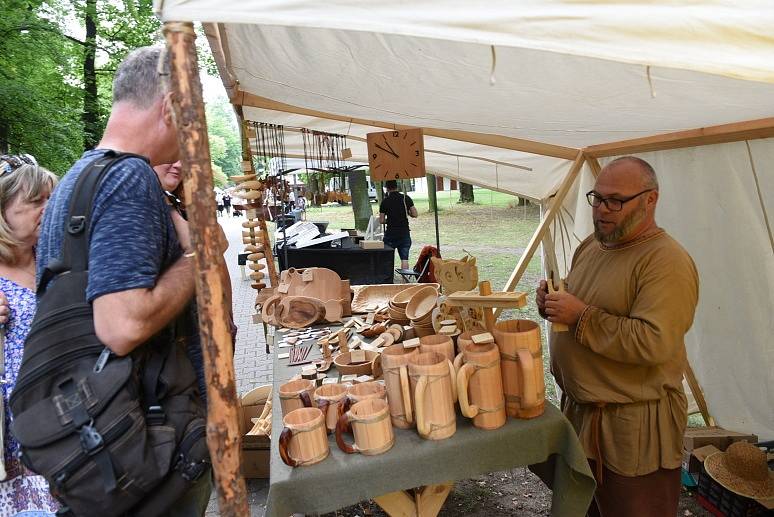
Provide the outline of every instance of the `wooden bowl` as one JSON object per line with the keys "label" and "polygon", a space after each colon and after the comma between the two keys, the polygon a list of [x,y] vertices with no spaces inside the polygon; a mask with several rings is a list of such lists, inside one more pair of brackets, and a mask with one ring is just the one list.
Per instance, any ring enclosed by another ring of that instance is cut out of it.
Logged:
{"label": "wooden bowl", "polygon": [[421,320],[431,314],[436,305],[438,294],[434,287],[424,286],[414,293],[406,308],[406,316],[413,321],[414,320]]}
{"label": "wooden bowl", "polygon": [[345,352],[338,355],[333,359],[338,372],[342,375],[347,375],[351,374],[360,375],[372,375],[373,371],[372,362],[380,355],[376,352],[370,351],[365,351],[366,359],[366,363],[350,364],[351,352]]}
{"label": "wooden bowl", "polygon": [[426,287],[430,287],[434,290],[436,289],[431,286],[427,286],[419,284],[418,285],[410,287],[402,291],[396,295],[391,299],[391,303],[397,308],[406,308],[414,294]]}

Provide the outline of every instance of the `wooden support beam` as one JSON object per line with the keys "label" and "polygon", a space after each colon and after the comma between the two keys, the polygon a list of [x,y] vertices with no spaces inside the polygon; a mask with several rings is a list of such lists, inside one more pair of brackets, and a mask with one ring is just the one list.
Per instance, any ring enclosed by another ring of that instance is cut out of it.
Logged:
{"label": "wooden support beam", "polygon": [[[562,182],[552,201],[550,208],[546,213],[532,237],[513,272],[510,276],[503,290],[506,291],[513,291],[526,270],[531,259],[541,243],[544,235],[549,226],[561,209],[562,203],[567,194],[577,178],[585,160],[583,152],[579,151],[573,162],[569,171]],[[495,313],[495,317],[499,316],[503,309],[498,309]]]}
{"label": "wooden support beam", "polygon": [[164,28],[170,62],[172,96],[183,170],[187,171],[184,181],[191,238],[194,250],[195,278],[200,332],[206,380],[208,389],[207,438],[218,493],[220,516],[235,517],[249,515],[245,483],[240,470],[241,435],[238,419],[238,400],[236,394],[229,312],[230,301],[220,272],[226,267],[220,250],[220,228],[217,224],[206,122],[196,52],[193,23],[166,22]]}
{"label": "wooden support beam", "polygon": [[710,415],[706,401],[703,394],[703,390],[701,388],[689,362],[686,359],[686,368],[684,374],[684,376],[690,388],[692,394],[699,408],[701,414],[707,426],[714,427],[715,423],[714,418]]}
{"label": "wooden support beam", "polygon": [[708,145],[755,139],[774,137],[774,117],[674,132],[646,137],[590,146],[584,149],[587,156],[597,158],[611,156],[619,156],[639,153]]}
{"label": "wooden support beam", "polygon": [[602,168],[600,164],[596,158],[587,156],[586,159],[594,177],[597,178],[600,173]]}
{"label": "wooden support beam", "polygon": [[[549,156],[571,160],[577,155],[578,149],[505,136],[456,130],[442,129],[423,127],[424,135],[485,145],[540,155]],[[388,129],[401,129],[413,127],[407,125],[343,116],[290,105],[241,91],[239,91],[230,101],[235,104],[282,112],[304,115],[331,120],[337,120],[356,124]]]}
{"label": "wooden support beam", "polygon": [[374,501],[391,517],[436,517],[454,486],[453,481],[440,484],[430,485],[411,490],[402,490],[375,497]]}

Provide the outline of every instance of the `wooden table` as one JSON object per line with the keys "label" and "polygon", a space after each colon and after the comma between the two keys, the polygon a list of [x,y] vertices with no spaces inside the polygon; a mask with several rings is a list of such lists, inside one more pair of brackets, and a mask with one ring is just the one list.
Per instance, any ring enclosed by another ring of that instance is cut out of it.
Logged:
{"label": "wooden table", "polygon": [[286,366],[287,359],[277,360],[277,354],[288,350],[274,347],[274,405],[272,433],[271,473],[266,515],[286,517],[294,513],[326,513],[371,498],[391,516],[437,516],[453,486],[454,480],[471,478],[481,474],[551,461],[549,476],[553,478],[552,515],[583,516],[593,495],[595,485],[582,448],[571,425],[554,406],[546,403],[546,412],[540,417],[530,420],[509,419],[505,426],[493,431],[476,430],[458,411],[457,432],[449,439],[437,441],[424,440],[413,430],[395,429],[395,445],[387,452],[379,456],[347,455],[338,449],[332,435],[329,439],[330,455],[323,462],[307,467],[290,468],[281,461],[276,444],[283,428],[277,387],[301,369]]}

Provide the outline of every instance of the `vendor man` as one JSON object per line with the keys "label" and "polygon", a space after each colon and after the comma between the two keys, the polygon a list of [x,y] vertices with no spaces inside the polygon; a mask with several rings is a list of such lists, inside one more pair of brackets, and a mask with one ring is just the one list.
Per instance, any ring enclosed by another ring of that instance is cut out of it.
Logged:
{"label": "vendor man", "polygon": [[537,302],[541,315],[552,322],[570,325],[569,332],[552,333],[550,340],[551,370],[563,392],[562,409],[579,435],[598,484],[589,515],[639,517],[676,515],[678,507],[682,438],[687,421],[687,401],[681,384],[686,363],[684,336],[692,324],[698,296],[698,275],[690,255],[670,236],[655,224],[655,211],[660,192],[654,170],[646,161],[630,156],[615,159],[602,170],[587,198],[593,209],[594,234],[583,241],[574,254],[565,292],[547,294],[545,280],[538,287]]}
{"label": "vendor man", "polygon": [[397,180],[389,180],[385,182],[387,194],[380,205],[380,224],[385,224],[385,218],[387,226],[383,240],[385,244],[398,250],[402,269],[408,269],[409,251],[412,243],[410,233],[408,217],[416,218],[418,213],[413,201],[409,196],[398,192]]}

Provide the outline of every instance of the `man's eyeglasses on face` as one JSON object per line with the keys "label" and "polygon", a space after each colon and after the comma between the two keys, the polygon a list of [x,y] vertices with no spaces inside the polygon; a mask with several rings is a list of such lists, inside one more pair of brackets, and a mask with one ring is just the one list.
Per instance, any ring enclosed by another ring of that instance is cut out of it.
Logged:
{"label": "man's eyeglasses on face", "polygon": [[0,155],[0,176],[8,173],[12,173],[23,165],[27,164],[30,165],[37,165],[35,158],[27,154],[21,155]]}
{"label": "man's eyeglasses on face", "polygon": [[627,198],[621,199],[613,197],[604,198],[598,193],[592,190],[586,193],[586,197],[589,204],[593,207],[599,207],[603,202],[609,211],[621,211],[624,204],[634,199],[643,194],[655,190],[651,188],[652,189],[647,189]]}

